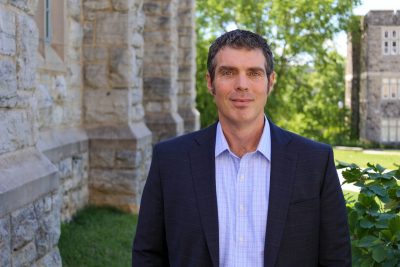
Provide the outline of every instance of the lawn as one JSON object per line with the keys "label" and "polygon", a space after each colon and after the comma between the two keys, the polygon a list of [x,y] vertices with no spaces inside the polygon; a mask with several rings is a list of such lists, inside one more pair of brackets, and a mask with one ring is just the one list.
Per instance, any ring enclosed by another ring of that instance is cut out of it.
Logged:
{"label": "lawn", "polygon": [[116,267],[131,266],[131,253],[132,243],[137,222],[137,216],[135,215],[124,213],[115,209],[109,208],[87,207],[81,211],[74,217],[73,221],[67,224],[62,224],[61,231],[61,235],[59,243],[59,247],[64,267],[78,267],[82,266],[89,267],[115,266]]}
{"label": "lawn", "polygon": [[400,150],[386,150],[382,151],[364,150],[357,151],[342,149],[334,149],[335,160],[343,161],[349,163],[354,163],[361,167],[367,167],[367,163],[371,163],[374,164],[378,163],[384,167],[390,169],[398,169],[393,163],[400,164]]}

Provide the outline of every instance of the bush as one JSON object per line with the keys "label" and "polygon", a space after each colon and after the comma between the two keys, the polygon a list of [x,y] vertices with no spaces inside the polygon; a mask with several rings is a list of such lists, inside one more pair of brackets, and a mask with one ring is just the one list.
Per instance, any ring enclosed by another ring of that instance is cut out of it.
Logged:
{"label": "bush", "polygon": [[399,184],[400,174],[400,165],[397,170],[391,171],[379,165],[368,164],[368,168],[362,169],[356,165],[339,162],[337,169],[346,168],[342,173],[346,183],[353,184],[361,188],[357,200],[347,200],[347,208],[350,231],[352,242],[353,266],[400,266],[400,188]]}

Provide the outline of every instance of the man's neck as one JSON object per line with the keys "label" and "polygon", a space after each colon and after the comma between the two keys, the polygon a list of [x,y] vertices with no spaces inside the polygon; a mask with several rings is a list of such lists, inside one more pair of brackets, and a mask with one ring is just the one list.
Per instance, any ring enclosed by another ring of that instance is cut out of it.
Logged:
{"label": "man's neck", "polygon": [[257,122],[250,125],[238,125],[224,122],[220,120],[222,130],[225,137],[228,143],[230,150],[236,155],[241,158],[245,154],[256,150],[263,132],[264,126],[265,121],[263,116],[262,120],[257,121]]}

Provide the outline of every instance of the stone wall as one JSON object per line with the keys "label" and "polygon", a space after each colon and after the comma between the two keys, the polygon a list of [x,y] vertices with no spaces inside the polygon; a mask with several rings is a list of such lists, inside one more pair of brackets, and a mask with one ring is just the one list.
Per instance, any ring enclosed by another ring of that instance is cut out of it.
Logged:
{"label": "stone wall", "polygon": [[57,245],[60,233],[60,222],[71,220],[76,212],[88,204],[113,206],[131,212],[137,212],[150,161],[153,142],[199,128],[199,116],[195,106],[195,55],[194,0],[100,0],[68,0],[52,2],[53,22],[56,29],[52,40],[45,42],[43,25],[44,9],[44,0],[24,1],[0,0],[0,266],[61,266],[61,260]]}

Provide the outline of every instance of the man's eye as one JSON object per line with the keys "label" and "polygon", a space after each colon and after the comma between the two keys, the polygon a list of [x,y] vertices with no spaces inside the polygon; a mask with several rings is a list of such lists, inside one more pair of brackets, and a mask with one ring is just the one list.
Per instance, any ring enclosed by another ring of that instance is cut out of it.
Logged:
{"label": "man's eye", "polygon": [[249,75],[251,77],[257,77],[261,76],[261,73],[259,72],[250,72]]}
{"label": "man's eye", "polygon": [[225,70],[221,71],[221,74],[224,76],[229,76],[233,74],[233,72],[229,70]]}

